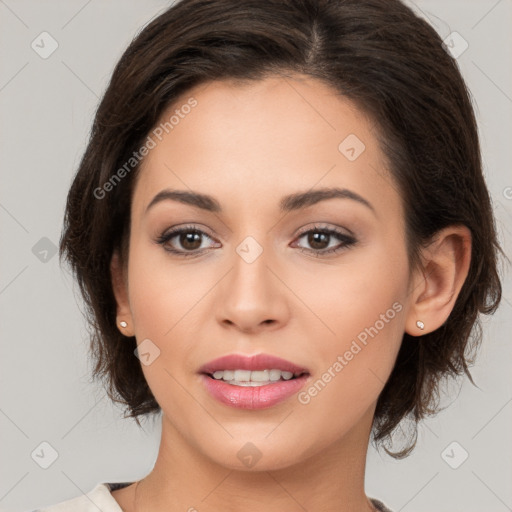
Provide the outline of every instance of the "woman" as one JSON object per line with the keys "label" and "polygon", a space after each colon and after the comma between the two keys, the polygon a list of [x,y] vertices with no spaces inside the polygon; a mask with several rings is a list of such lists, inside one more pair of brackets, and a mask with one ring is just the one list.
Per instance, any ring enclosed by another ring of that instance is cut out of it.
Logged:
{"label": "woman", "polygon": [[380,501],[364,492],[365,459],[370,439],[396,458],[405,457],[414,447],[415,437],[395,452],[385,445],[401,422],[415,423],[436,410],[436,395],[444,378],[465,373],[470,377],[465,350],[480,313],[494,313],[502,293],[497,268],[498,245],[488,192],[483,178],[476,122],[464,81],[435,31],[398,0],[253,0],[182,0],[155,19],[135,38],[118,63],[97,112],[89,143],[68,196],[60,253],[72,267],[88,307],[96,375],[105,378],[110,398],[125,405],[131,418],[162,412],[162,439],[154,469],[139,482],[100,483],[89,494],[42,510],[165,511],[272,510],[352,511],[390,510]]}

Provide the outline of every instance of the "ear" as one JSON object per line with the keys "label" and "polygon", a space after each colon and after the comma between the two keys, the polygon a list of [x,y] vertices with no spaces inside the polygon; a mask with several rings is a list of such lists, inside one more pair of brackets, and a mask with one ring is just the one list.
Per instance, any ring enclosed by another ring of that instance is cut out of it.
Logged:
{"label": "ear", "polygon": [[[435,330],[444,324],[451,312],[469,271],[471,256],[471,234],[467,226],[457,226],[448,227],[438,232],[429,246],[423,249],[421,253],[423,268],[417,272],[413,284],[412,294],[409,311],[406,320],[405,331],[412,336],[419,336]],[[422,322],[424,326],[423,330],[417,325],[417,321]]]}
{"label": "ear", "polygon": [[[117,250],[112,255],[110,267],[112,286],[117,305],[117,317],[116,315],[117,326],[121,333],[127,336],[134,336],[134,326],[128,296],[128,284],[126,268],[124,266]],[[120,324],[121,321],[126,322],[127,326],[123,328]]]}

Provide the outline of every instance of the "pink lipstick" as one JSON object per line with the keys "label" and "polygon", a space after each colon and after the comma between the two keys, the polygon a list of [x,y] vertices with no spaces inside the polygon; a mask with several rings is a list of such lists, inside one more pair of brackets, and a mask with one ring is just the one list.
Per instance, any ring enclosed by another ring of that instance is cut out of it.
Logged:
{"label": "pink lipstick", "polygon": [[202,366],[199,371],[204,387],[212,397],[225,405],[245,409],[262,409],[271,407],[287,399],[299,391],[305,384],[310,374],[308,369],[274,356],[266,354],[260,354],[253,356],[245,356],[238,353],[218,358]]}

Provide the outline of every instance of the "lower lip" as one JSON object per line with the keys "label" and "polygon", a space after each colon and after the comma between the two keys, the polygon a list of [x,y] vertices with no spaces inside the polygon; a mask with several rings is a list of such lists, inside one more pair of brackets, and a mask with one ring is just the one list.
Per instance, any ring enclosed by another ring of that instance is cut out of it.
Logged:
{"label": "lower lip", "polygon": [[202,373],[201,378],[207,390],[215,399],[224,404],[233,407],[243,409],[263,409],[272,407],[284,401],[296,393],[303,387],[307,380],[309,375],[305,374],[299,377],[285,381],[281,380],[264,385],[252,387],[231,385],[221,380],[214,379]]}

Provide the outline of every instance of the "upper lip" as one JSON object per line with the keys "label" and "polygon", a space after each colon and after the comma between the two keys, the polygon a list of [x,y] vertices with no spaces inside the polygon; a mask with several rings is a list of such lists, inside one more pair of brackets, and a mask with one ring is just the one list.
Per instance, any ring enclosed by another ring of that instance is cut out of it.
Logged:
{"label": "upper lip", "polygon": [[294,373],[309,373],[307,369],[291,362],[275,356],[267,354],[260,354],[249,356],[238,354],[230,354],[213,360],[203,365],[199,370],[200,373],[211,374],[219,370],[235,370],[239,369],[246,370],[254,370],[277,369],[282,371],[286,371]]}

